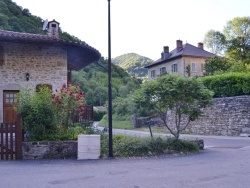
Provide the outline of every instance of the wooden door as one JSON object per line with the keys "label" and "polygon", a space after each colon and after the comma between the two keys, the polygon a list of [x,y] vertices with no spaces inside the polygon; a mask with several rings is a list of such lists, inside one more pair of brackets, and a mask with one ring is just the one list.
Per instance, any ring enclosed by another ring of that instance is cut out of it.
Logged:
{"label": "wooden door", "polygon": [[17,121],[17,114],[14,108],[14,106],[17,101],[15,97],[15,93],[16,94],[19,92],[17,91],[3,91],[3,122],[6,123],[13,122]]}

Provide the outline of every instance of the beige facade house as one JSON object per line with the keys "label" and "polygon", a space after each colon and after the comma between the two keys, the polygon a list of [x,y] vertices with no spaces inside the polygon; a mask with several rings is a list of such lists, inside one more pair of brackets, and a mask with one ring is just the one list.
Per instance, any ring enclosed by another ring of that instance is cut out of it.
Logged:
{"label": "beige facade house", "polygon": [[54,20],[48,23],[48,34],[46,35],[32,34],[0,30],[0,123],[5,122],[13,122],[16,118],[16,114],[13,108],[13,104],[16,102],[15,95],[21,88],[27,85],[35,88],[40,86],[38,85],[47,85],[54,91],[63,87],[69,81],[71,81],[71,70],[79,70],[93,62],[99,60],[101,54],[95,49],[84,43],[77,43],[65,40],[59,38],[58,32],[59,28],[59,23]]}
{"label": "beige facade house", "polygon": [[150,64],[145,67],[148,68],[148,80],[151,80],[156,78],[162,75],[167,73],[170,74],[178,74],[187,77],[189,76],[187,71],[187,67],[190,66],[190,76],[193,77],[198,77],[203,76],[203,72],[205,61],[205,60],[215,56],[215,54],[209,52],[204,50],[203,45],[203,43],[198,43],[197,47],[187,43],[183,45],[182,41],[177,39],[176,44],[176,48],[170,52],[169,53],[169,48],[168,46],[164,46],[163,51],[161,54],[161,58]]}

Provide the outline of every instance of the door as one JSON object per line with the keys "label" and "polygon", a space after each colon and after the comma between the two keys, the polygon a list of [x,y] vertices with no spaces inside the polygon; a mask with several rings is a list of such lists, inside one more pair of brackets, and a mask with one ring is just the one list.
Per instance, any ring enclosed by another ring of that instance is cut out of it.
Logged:
{"label": "door", "polygon": [[17,113],[14,108],[14,104],[15,105],[17,101],[15,97],[15,93],[16,94],[19,92],[17,91],[3,91],[3,122],[6,123],[13,122],[17,121]]}

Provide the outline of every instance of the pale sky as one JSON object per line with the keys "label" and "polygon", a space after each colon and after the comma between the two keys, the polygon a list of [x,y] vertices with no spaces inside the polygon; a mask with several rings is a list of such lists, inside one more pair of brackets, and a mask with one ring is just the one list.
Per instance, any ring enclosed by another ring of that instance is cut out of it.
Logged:
{"label": "pale sky", "polygon": [[[235,17],[250,16],[250,0],[158,0],[110,0],[111,10],[111,54],[112,58],[128,53],[136,53],[140,55],[148,57],[155,60],[159,59],[164,46],[169,46],[170,50],[176,48],[176,40],[180,39],[185,43],[187,42],[196,46],[198,42],[203,42],[204,36],[207,31],[211,29],[222,31],[227,22]],[[108,0],[15,0],[11,0],[24,8],[28,8],[32,14],[50,21],[54,19],[59,22],[61,29],[79,38],[98,50],[104,57],[108,56]]]}

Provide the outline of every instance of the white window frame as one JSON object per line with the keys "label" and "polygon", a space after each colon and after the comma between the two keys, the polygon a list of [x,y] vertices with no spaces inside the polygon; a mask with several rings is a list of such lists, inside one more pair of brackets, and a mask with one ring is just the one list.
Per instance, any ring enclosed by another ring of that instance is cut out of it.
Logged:
{"label": "white window frame", "polygon": [[196,72],[196,63],[191,63],[191,72]]}
{"label": "white window frame", "polygon": [[178,64],[174,63],[176,64],[172,64],[171,66],[172,70],[172,73],[177,73],[178,71]]}
{"label": "white window frame", "polygon": [[204,68],[204,64],[202,62],[201,67],[201,72],[205,72]]}
{"label": "white window frame", "polygon": [[155,78],[156,77],[156,73],[155,69],[150,71],[151,78]]}
{"label": "white window frame", "polygon": [[[160,75],[166,74],[167,72],[167,68],[165,67],[161,67],[160,70]],[[164,71],[163,72],[163,70],[164,70]]]}

